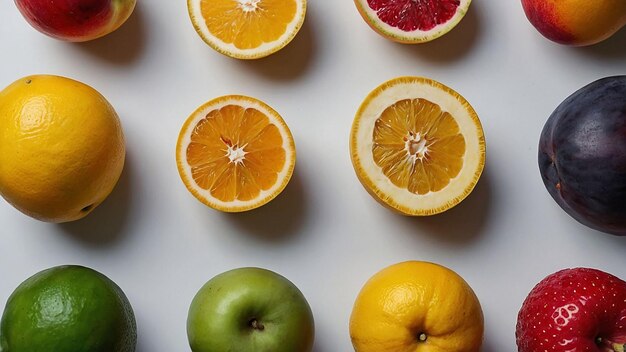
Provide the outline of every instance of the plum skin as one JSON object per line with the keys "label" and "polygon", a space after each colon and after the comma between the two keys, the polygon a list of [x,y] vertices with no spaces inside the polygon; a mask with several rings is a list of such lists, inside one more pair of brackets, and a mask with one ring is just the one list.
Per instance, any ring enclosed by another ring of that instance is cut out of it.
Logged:
{"label": "plum skin", "polygon": [[538,156],[540,172],[545,186],[553,198],[568,214],[581,223],[596,230],[615,235],[626,236],[626,76],[614,76],[598,80],[580,89],[561,103],[548,119],[543,129],[540,139]]}

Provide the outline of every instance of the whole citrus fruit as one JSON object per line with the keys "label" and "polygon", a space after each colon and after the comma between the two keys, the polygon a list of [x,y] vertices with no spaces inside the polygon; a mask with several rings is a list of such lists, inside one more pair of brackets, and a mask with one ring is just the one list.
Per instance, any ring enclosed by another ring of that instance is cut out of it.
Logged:
{"label": "whole citrus fruit", "polygon": [[363,287],[356,300],[350,320],[350,335],[356,352],[387,352],[410,351],[435,352],[451,351],[460,352],[478,352],[482,343],[483,331],[483,315],[479,301],[470,286],[457,274],[451,270],[437,264],[415,261],[409,261],[390,266],[374,275]]}
{"label": "whole citrus fruit", "polygon": [[24,213],[40,220],[54,222],[66,222],[84,217],[103,201],[113,189],[123,169],[125,154],[123,131],[117,114],[109,102],[93,88],[74,80],[57,76],[37,75],[19,79],[0,92],[0,182],[0,194],[10,203]]}
{"label": "whole citrus fruit", "polygon": [[15,352],[130,352],[135,351],[136,341],[136,325],[132,308],[122,290],[112,281],[102,274],[88,268],[77,266],[61,266],[42,271],[23,282],[11,295],[5,307],[0,326],[0,351]]}

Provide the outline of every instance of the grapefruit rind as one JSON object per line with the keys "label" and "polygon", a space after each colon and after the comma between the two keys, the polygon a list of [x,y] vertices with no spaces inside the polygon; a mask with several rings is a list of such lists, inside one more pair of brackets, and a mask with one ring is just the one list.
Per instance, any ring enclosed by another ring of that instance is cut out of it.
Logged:
{"label": "grapefruit rind", "polygon": [[[212,100],[204,104],[191,114],[182,127],[177,141],[176,158],[178,170],[181,178],[190,193],[201,202],[214,209],[225,212],[243,212],[263,206],[278,196],[286,187],[292,177],[295,166],[296,152],[294,139],[288,127],[280,115],[268,105],[257,99],[240,95],[227,95]],[[195,127],[211,111],[220,109],[228,105],[236,105],[246,108],[254,108],[267,116],[271,124],[277,127],[283,139],[282,147],[285,151],[285,162],[283,168],[278,174],[276,183],[270,188],[266,190],[262,190],[258,197],[248,201],[237,200],[226,202],[218,199],[211,195],[210,191],[199,187],[193,179],[191,167],[186,160],[186,150],[191,142],[191,135]]]}
{"label": "grapefruit rind", "polygon": [[[426,216],[438,214],[450,209],[457,205],[471,193],[478,181],[484,168],[486,153],[485,139],[481,123],[474,109],[462,96],[450,88],[436,81],[421,77],[398,77],[382,84],[368,95],[357,112],[352,126],[350,138],[350,148],[351,158],[357,177],[367,191],[381,204],[404,215],[417,216]],[[372,135],[376,121],[388,106],[402,99],[414,99],[416,98],[426,99],[438,105],[454,117],[466,142],[466,149],[463,158],[463,167],[458,175],[441,191],[418,195],[393,184],[374,161],[372,149],[373,141]]]}
{"label": "grapefruit rind", "polygon": [[354,0],[359,12],[369,26],[379,34],[388,39],[397,42],[405,44],[414,44],[425,43],[436,39],[444,35],[457,26],[464,17],[468,10],[472,0],[461,0],[460,4],[454,16],[449,20],[427,31],[418,30],[410,31],[405,31],[390,25],[382,21],[374,10],[368,5],[367,0]]}
{"label": "grapefruit rind", "polygon": [[303,25],[306,16],[307,0],[295,0],[297,4],[297,10],[293,20],[287,27],[283,35],[273,42],[267,42],[258,47],[251,49],[239,49],[234,44],[224,42],[211,33],[206,25],[200,10],[200,0],[187,0],[188,12],[192,23],[196,31],[205,43],[218,52],[228,57],[245,60],[252,60],[266,57],[280,50],[290,43],[295,37]]}

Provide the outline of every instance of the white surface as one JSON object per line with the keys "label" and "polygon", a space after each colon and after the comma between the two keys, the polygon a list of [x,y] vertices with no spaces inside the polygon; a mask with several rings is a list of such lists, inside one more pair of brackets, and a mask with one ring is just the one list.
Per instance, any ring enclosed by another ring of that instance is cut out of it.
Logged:
{"label": "white surface", "polygon": [[[482,303],[486,320],[485,352],[513,351],[516,314],[525,296],[537,281],[553,271],[570,266],[593,266],[625,278],[624,251],[626,240],[590,231],[567,216],[547,194],[539,176],[536,153],[540,131],[549,114],[569,93],[598,78],[626,72],[625,31],[602,45],[584,49],[561,47],[541,38],[527,22],[518,1],[476,0],[460,26],[443,38],[423,46],[405,46],[386,41],[370,30],[360,17],[352,1],[311,0],[304,27],[294,41],[281,52],[263,61],[241,62],[224,57],[206,46],[191,26],[184,1],[141,1],[135,14],[123,28],[108,37],[86,44],[68,44],[49,39],[29,27],[11,1],[0,1],[2,64],[0,68],[0,85],[4,86],[25,75],[39,73],[66,75],[92,85],[107,97],[121,116],[127,139],[127,167],[112,196],[85,220],[66,225],[40,224],[0,201],[0,300],[4,302],[19,283],[41,269],[60,264],[81,264],[95,268],[115,280],[129,296],[137,316],[140,352],[188,351],[185,327],[188,304],[202,284],[217,273],[240,266],[258,266],[275,270],[292,280],[306,295],[315,313],[317,333],[315,352],[351,351],[347,325],[354,299],[366,279],[385,266],[408,259],[436,261],[457,271],[473,286]],[[483,120],[487,142],[487,168],[475,192],[458,207],[442,215],[425,219],[403,218],[383,208],[367,194],[357,180],[349,159],[348,136],[354,114],[363,98],[381,82],[399,75],[426,75],[452,87],[467,98]],[[237,215],[220,214],[205,207],[189,194],[177,175],[174,152],[177,135],[185,118],[201,104],[213,97],[235,92],[261,98],[282,114],[295,136],[298,154],[295,176],[282,196],[258,211]]]}

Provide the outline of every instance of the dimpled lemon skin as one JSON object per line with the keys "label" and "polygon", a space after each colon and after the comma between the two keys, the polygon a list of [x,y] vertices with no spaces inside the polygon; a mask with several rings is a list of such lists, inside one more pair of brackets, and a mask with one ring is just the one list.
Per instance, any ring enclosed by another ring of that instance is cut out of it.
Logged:
{"label": "dimpled lemon skin", "polygon": [[440,265],[426,262],[410,261],[393,265],[377,273],[364,285],[355,302],[350,320],[350,333],[355,352],[478,352],[481,348],[484,327],[482,310],[478,299],[468,284],[457,274],[451,270]]}
{"label": "dimpled lemon skin", "polygon": [[87,215],[105,199],[113,189],[122,172],[125,156],[124,136],[118,115],[106,99],[94,89],[80,82],[64,77],[45,75],[36,75],[19,79],[0,92],[0,194],[18,210],[36,219],[51,222],[66,222],[79,219]]}
{"label": "dimpled lemon skin", "polygon": [[51,268],[40,272],[21,283],[8,299],[0,324],[0,352],[135,352],[137,333],[135,318],[131,305],[121,288],[106,276],[90,268],[70,265]]}

